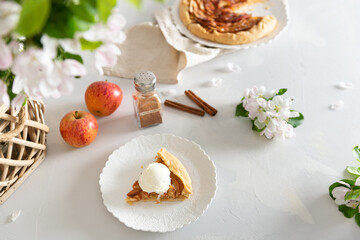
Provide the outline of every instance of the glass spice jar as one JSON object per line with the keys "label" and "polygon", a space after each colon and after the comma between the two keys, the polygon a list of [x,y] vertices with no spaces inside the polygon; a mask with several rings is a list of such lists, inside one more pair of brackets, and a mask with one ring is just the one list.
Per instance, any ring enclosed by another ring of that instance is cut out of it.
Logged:
{"label": "glass spice jar", "polygon": [[140,72],[135,75],[134,80],[135,89],[136,91],[132,93],[135,113],[138,123],[139,128],[143,128],[155,125],[162,124],[161,101],[157,93],[155,85],[156,85],[156,77],[153,72],[148,71]]}

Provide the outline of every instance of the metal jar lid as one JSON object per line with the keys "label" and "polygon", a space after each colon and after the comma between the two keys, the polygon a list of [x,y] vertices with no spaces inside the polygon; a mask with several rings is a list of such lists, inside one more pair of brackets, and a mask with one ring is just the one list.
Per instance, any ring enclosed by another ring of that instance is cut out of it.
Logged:
{"label": "metal jar lid", "polygon": [[135,89],[140,92],[143,93],[145,93],[155,90],[156,78],[155,74],[149,71],[142,71],[144,72],[139,72],[135,75],[134,79]]}

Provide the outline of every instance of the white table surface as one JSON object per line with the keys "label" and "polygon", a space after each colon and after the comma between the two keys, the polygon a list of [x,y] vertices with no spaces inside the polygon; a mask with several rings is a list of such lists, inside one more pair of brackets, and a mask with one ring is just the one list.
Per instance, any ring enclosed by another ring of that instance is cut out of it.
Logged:
{"label": "white table surface", "polygon": [[[328,195],[328,186],[342,177],[346,165],[360,166],[352,157],[351,149],[360,142],[359,134],[360,102],[358,95],[360,84],[360,34],[358,30],[360,1],[356,0],[339,1],[335,0],[289,0],[291,22],[287,30],[272,44],[223,56],[183,71],[178,85],[158,85],[159,90],[175,88],[178,92],[172,99],[192,104],[183,94],[184,89],[192,89],[218,109],[219,113],[214,117],[206,116],[202,118],[167,108],[164,109],[164,123],[157,127],[139,130],[134,119],[131,95],[133,84],[130,80],[98,76],[89,58],[85,58],[90,74],[85,78],[76,80],[76,88],[72,95],[56,100],[46,100],[46,120],[51,129],[48,138],[48,155],[44,162],[0,208],[0,240],[24,239],[248,239],[357,239],[360,231],[354,220],[344,218]],[[138,231],[128,228],[111,215],[103,205],[98,180],[109,154],[134,137],[156,133],[170,133],[193,140],[202,146],[216,164],[218,177],[218,188],[216,197],[206,212],[199,220],[176,231],[162,234]],[[287,95],[295,97],[294,108],[304,114],[306,122],[296,130],[297,137],[290,140],[269,141],[253,132],[249,119],[234,118],[235,106],[239,103],[244,89],[255,85],[264,85],[270,89],[289,88]],[[107,79],[120,85],[124,93],[124,99],[119,109],[110,117],[98,118],[99,128],[98,136],[90,146],[78,150],[64,143],[58,130],[59,123],[63,115],[72,110],[87,110],[84,101],[84,93],[90,82]],[[152,20],[152,13],[165,5],[145,0],[143,10],[139,11],[122,0],[120,6],[129,26],[136,23]],[[235,62],[243,68],[240,73],[223,73],[218,70],[229,62]],[[203,85],[213,77],[220,77],[224,79],[222,87],[208,88]],[[329,111],[329,104],[341,99],[345,101],[345,108],[340,111]],[[340,90],[334,87],[340,81],[352,81],[356,87],[350,90]],[[8,216],[20,209],[22,213],[16,222],[8,223]]]}

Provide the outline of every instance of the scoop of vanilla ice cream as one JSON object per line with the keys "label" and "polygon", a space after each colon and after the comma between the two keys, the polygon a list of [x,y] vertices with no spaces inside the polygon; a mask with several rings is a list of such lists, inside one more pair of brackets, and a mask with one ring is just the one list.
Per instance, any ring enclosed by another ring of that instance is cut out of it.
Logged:
{"label": "scoop of vanilla ice cream", "polygon": [[139,178],[139,184],[142,190],[149,193],[154,192],[160,195],[166,193],[168,190],[171,183],[170,172],[168,168],[164,165],[160,163],[151,163],[151,164],[147,166],[145,170],[142,173]]}

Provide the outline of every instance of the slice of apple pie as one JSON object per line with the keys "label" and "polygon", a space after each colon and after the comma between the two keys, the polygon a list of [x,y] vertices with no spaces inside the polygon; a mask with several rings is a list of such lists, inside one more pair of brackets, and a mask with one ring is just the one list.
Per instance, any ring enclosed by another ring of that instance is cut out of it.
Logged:
{"label": "slice of apple pie", "polygon": [[191,180],[185,168],[177,158],[165,149],[163,148],[158,151],[155,162],[146,167],[137,181],[133,185],[133,189],[127,194],[126,201],[130,204],[141,201],[153,201],[157,202],[166,201],[181,201],[190,197],[192,191]]}

